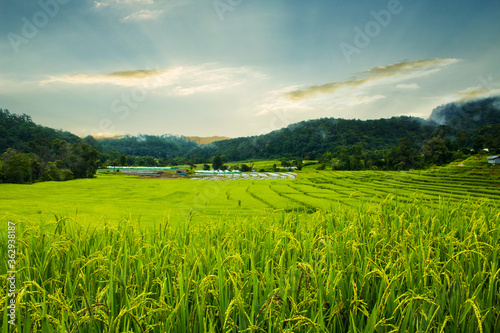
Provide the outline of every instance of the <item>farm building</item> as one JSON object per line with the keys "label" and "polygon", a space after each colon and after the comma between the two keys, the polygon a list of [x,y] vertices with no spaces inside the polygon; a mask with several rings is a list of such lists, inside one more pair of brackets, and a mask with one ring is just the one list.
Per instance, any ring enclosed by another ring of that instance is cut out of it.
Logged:
{"label": "farm building", "polygon": [[187,175],[188,171],[187,169],[176,169],[176,173],[180,175]]}
{"label": "farm building", "polygon": [[488,163],[498,165],[500,164],[500,156],[491,156],[486,159],[488,159]]}

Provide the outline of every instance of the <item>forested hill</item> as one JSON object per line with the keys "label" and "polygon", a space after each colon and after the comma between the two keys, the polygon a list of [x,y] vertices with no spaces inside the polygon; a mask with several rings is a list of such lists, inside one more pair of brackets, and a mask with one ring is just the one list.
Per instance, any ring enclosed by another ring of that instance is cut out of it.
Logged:
{"label": "forested hill", "polygon": [[168,136],[152,136],[148,135],[128,136],[118,139],[98,139],[104,153],[110,153],[117,159],[116,153],[144,157],[148,156],[170,160],[177,158],[185,158],[196,163],[201,163],[209,160],[217,155],[225,156],[228,160],[233,161],[256,159],[268,159],[297,157],[315,159],[320,157],[327,152],[335,152],[340,147],[348,147],[361,143],[363,150],[375,151],[389,149],[398,145],[398,140],[407,137],[416,147],[420,147],[431,137],[437,126],[435,123],[418,118],[402,116],[389,119],[367,120],[352,120],[329,118],[325,118],[300,122],[264,135],[231,139],[218,141],[205,145],[198,145],[184,137]]}
{"label": "forested hill", "polygon": [[67,141],[69,143],[73,143],[81,141],[79,137],[69,132],[61,131],[35,124],[32,120],[30,116],[25,114],[19,115],[10,112],[6,109],[0,109],[0,154],[6,151],[9,147],[19,151],[32,152],[36,144],[41,142],[41,141],[49,143],[56,139]]}
{"label": "forested hill", "polygon": [[489,98],[476,100],[465,103],[452,103],[440,106],[434,109],[429,119],[441,125],[445,125],[455,130],[461,130],[470,131],[485,126],[500,123],[500,97]]}
{"label": "forested hill", "polygon": [[[361,145],[363,150],[374,151],[390,149],[398,145],[398,139],[407,138],[411,141],[414,148],[420,148],[430,139],[434,136],[437,129],[451,141],[455,143],[459,131],[464,147],[471,147],[474,140],[480,128],[500,124],[500,96],[472,101],[467,103],[452,103],[435,108],[428,120],[418,118],[401,116],[388,119],[366,120],[353,120],[325,118],[300,122],[279,130],[260,136],[227,140],[215,142],[208,146],[197,150],[196,156],[226,155],[230,160],[262,159],[287,157],[318,158],[328,152],[337,152],[340,148],[356,145]],[[486,143],[491,133],[484,137]]]}
{"label": "forested hill", "polygon": [[431,137],[437,126],[420,118],[406,117],[394,117],[389,119],[367,120],[352,120],[329,118],[325,118],[300,122],[279,130],[260,136],[227,140],[215,142],[204,149],[210,151],[208,155],[218,154],[227,156],[231,160],[241,160],[261,158],[266,159],[271,158],[292,157],[296,156],[314,159],[318,158],[327,152],[334,152],[341,147],[361,144],[363,149],[372,151],[392,148],[398,144],[398,140],[405,137],[411,140],[415,146],[420,146]]}
{"label": "forested hill", "polygon": [[37,181],[64,180],[93,177],[99,165],[99,152],[77,136],[68,132],[60,131],[38,125],[32,122],[30,116],[12,114],[8,110],[0,109],[0,183],[32,183]]}
{"label": "forested hill", "polygon": [[161,159],[163,163],[185,162],[206,163],[216,156],[223,156],[230,161],[285,158],[319,159],[326,153],[339,154],[345,148],[361,150],[382,156],[383,152],[397,147],[400,139],[406,138],[414,150],[419,150],[433,138],[438,136],[445,140],[450,149],[474,148],[476,150],[482,147],[495,148],[497,144],[496,128],[490,125],[500,124],[500,97],[477,100],[466,103],[453,103],[436,108],[428,120],[404,116],[373,120],[356,120],[324,118],[299,122],[264,135],[218,141],[205,145],[199,145],[188,138],[170,135],[156,136],[150,135],[128,136],[118,139],[96,139],[89,137],[82,139],[68,132],[60,131],[34,124],[29,116],[13,114],[6,110],[0,109],[0,155],[8,148],[13,148],[20,152],[40,154],[37,150],[50,146],[55,139],[64,140],[70,144],[81,141],[90,145],[102,153],[101,163],[109,161],[118,162],[120,158],[129,156],[146,157],[153,161]]}
{"label": "forested hill", "polygon": [[141,135],[137,136],[127,136],[117,139],[110,139],[106,138],[96,140],[101,144],[103,153],[108,153],[114,151],[127,155],[140,156],[152,156],[156,158],[167,158],[184,157],[198,146],[194,141],[192,141],[185,137],[181,137],[170,135],[155,136],[151,135]]}

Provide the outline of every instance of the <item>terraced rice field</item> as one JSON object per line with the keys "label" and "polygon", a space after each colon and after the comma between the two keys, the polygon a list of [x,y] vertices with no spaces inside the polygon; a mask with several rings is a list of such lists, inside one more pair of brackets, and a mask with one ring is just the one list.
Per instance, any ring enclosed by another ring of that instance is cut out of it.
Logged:
{"label": "terraced rice field", "polygon": [[[496,172],[447,169],[422,172],[360,172],[302,171],[293,179],[261,179],[252,176],[245,180],[142,179],[123,175],[100,175],[95,179],[42,183],[27,186],[0,184],[2,228],[10,221],[16,225],[16,328],[18,332],[482,332],[497,333],[500,321],[500,179]],[[7,260],[0,260],[0,311],[2,315],[2,332],[14,331],[8,323]],[[0,237],[0,257],[7,258],[7,232]]]}
{"label": "terraced rice field", "polygon": [[51,182],[28,185],[1,184],[0,213],[12,219],[36,221],[62,215],[74,218],[84,225],[93,225],[108,221],[113,224],[121,220],[138,221],[146,225],[153,225],[163,220],[181,221],[187,218],[204,220],[226,216],[240,217],[272,214],[276,211],[295,211],[309,213],[334,209],[340,205],[356,207],[363,203],[382,203],[389,196],[394,196],[397,202],[411,202],[415,196],[422,197],[429,207],[443,200],[455,205],[464,200],[478,201],[487,198],[489,205],[498,205],[500,201],[500,175],[481,172],[451,173],[447,170],[435,171],[405,172],[368,171],[303,171],[299,173],[250,173],[225,175],[197,176],[187,179],[140,179],[134,176],[101,174],[95,179],[86,179],[63,183]]}
{"label": "terraced rice field", "polygon": [[295,179],[298,174],[291,172],[247,172],[243,173],[224,173],[206,174],[204,175],[198,174],[194,177],[189,178],[192,180],[207,180],[211,181],[240,180],[262,180],[287,179]]}
{"label": "terraced rice field", "polygon": [[479,200],[486,197],[496,202],[500,199],[500,177],[474,176],[443,176],[424,172],[372,172],[333,172],[326,174],[310,175],[297,181],[293,186],[298,189],[306,196],[319,196],[349,204],[353,199],[372,202],[382,202],[389,193],[397,196],[398,200],[407,201],[416,194],[424,196],[431,201],[435,201],[441,198],[446,198],[455,203],[467,198]]}

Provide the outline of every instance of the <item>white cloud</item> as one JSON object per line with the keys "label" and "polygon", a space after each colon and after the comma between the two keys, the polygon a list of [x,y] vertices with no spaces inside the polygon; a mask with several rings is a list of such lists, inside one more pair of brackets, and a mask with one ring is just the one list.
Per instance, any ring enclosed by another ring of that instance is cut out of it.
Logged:
{"label": "white cloud", "polygon": [[262,103],[256,106],[255,111],[257,112],[256,115],[259,116],[274,112],[298,110],[310,110],[311,106],[304,101],[293,101],[286,97],[286,92],[299,88],[298,86],[292,86],[290,87],[286,87],[283,89],[269,92]]}
{"label": "white cloud", "polygon": [[146,70],[134,70],[114,72],[113,73],[92,75],[86,74],[81,74],[54,76],[39,83],[41,85],[60,83],[81,85],[82,84],[92,84],[111,85],[127,87],[140,87],[149,89],[169,95],[179,95],[183,96],[190,95],[197,93],[203,93],[224,90],[240,85],[251,80],[260,79],[264,78],[265,76],[249,67],[223,67],[215,63],[209,63],[196,66],[181,66],[169,68]]}
{"label": "white cloud", "polygon": [[407,84],[399,84],[395,87],[402,90],[415,90],[420,88],[420,86],[418,84],[414,83],[411,83]]}
{"label": "white cloud", "polygon": [[109,3],[94,1],[95,8],[98,8],[105,7],[109,6]]}
{"label": "white cloud", "polygon": [[158,17],[162,12],[163,14],[163,10],[152,10],[144,9],[146,10],[141,10],[137,12],[131,14],[121,19],[121,21],[134,21],[145,20],[154,19]]}
{"label": "white cloud", "polygon": [[349,91],[394,83],[401,82],[430,75],[436,73],[446,66],[453,64],[459,61],[458,59],[434,59],[430,60],[423,60],[411,62],[404,61],[386,66],[377,67],[361,73],[361,78],[355,77],[347,81],[328,83],[318,86],[313,86],[300,90],[292,91],[288,92],[288,96],[292,99],[307,99],[318,95],[327,94],[334,94],[343,91]]}
{"label": "white cloud", "polygon": [[[358,76],[342,82],[334,82],[316,86],[302,87],[291,89],[284,89],[269,93],[264,102],[256,107],[257,115],[263,115],[272,111],[279,110],[294,111],[320,109],[325,110],[335,108],[352,107],[357,105],[373,103],[387,97],[383,94],[371,92],[373,89],[430,75],[436,73],[445,67],[461,61],[457,59],[432,59],[410,62],[406,61],[386,66],[376,67],[362,73]],[[396,87],[402,89],[417,89],[420,87],[415,83],[401,84]]]}
{"label": "white cloud", "polygon": [[346,94],[316,96],[315,98],[294,100],[289,98],[287,94],[291,89],[285,89],[273,91],[267,94],[263,103],[259,104],[255,107],[256,116],[262,116],[270,113],[283,112],[295,112],[319,110],[330,110],[334,109],[341,110],[347,107],[351,107],[364,104],[370,104],[387,97],[380,94],[365,94],[360,91],[358,92],[346,92]]}
{"label": "white cloud", "polygon": [[[99,9],[107,7],[111,10],[116,11],[121,17],[120,22],[126,22],[150,20],[158,18],[161,14],[173,12],[176,9],[193,3],[193,0],[174,0],[166,1],[142,0],[101,0],[97,1],[94,1],[94,8]],[[124,13],[127,13],[124,17]]]}
{"label": "white cloud", "polygon": [[102,0],[102,2],[95,1],[94,3],[97,8],[99,7],[113,5],[130,5],[137,4],[141,5],[148,4],[154,4],[154,0]]}
{"label": "white cloud", "polygon": [[474,87],[470,87],[459,92],[451,96],[448,96],[445,98],[451,101],[461,102],[465,102],[477,99],[486,98],[500,95],[500,89],[489,89],[483,86],[476,86]]}

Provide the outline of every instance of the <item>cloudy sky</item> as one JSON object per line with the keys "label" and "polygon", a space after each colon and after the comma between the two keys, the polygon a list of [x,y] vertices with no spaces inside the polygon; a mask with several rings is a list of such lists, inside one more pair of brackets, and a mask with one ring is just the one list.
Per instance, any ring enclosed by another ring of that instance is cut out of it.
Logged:
{"label": "cloudy sky", "polygon": [[99,134],[175,134],[204,136],[219,135],[233,137],[261,134],[304,120],[325,117],[372,119],[403,115],[427,117],[434,107],[449,102],[500,94],[500,1],[444,0],[440,1],[424,0],[343,1],[335,0],[99,0],[0,0],[0,106],[18,114],[25,113],[42,125],[68,130],[78,135]]}

